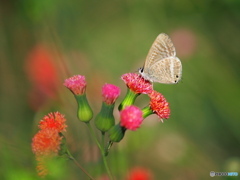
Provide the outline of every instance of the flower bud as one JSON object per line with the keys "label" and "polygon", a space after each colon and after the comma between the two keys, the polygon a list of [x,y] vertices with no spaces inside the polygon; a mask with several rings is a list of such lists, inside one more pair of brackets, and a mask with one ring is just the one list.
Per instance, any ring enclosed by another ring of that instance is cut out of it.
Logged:
{"label": "flower bud", "polygon": [[88,123],[86,122],[88,122],[92,119],[93,115],[93,112],[87,100],[86,95],[87,94],[82,94],[84,95],[75,95],[76,101],[77,99],[78,107],[77,116],[80,121]]}
{"label": "flower bud", "polygon": [[102,88],[102,94],[103,100],[102,107],[100,113],[96,116],[95,121],[95,123],[96,127],[104,133],[110,129],[115,123],[115,120],[113,115],[114,105],[117,98],[119,97],[120,93],[120,88],[114,85],[110,84],[105,84]]}
{"label": "flower bud", "polygon": [[92,119],[93,115],[92,109],[91,108],[87,100],[85,90],[86,92],[86,85],[85,76],[77,75],[74,76],[69,78],[65,80],[64,85],[65,86],[74,94],[76,101],[77,99],[78,106],[77,117],[78,117],[80,121],[87,122],[88,122]]}
{"label": "flower bud", "polygon": [[113,125],[114,127],[115,121],[113,114],[114,104],[110,105],[108,105],[104,102],[103,101],[102,106],[100,113],[96,116],[95,121],[94,121],[97,128],[104,133],[109,130]]}
{"label": "flower bud", "polygon": [[110,141],[115,142],[120,142],[123,138],[126,130],[127,129],[121,126],[119,125],[121,124],[117,124],[111,128],[108,132],[109,133],[109,137]]}

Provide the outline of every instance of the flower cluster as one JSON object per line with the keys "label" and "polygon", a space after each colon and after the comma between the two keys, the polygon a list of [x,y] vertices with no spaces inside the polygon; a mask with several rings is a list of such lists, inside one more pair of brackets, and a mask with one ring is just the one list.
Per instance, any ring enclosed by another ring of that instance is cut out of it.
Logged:
{"label": "flower cluster", "polygon": [[[115,120],[113,114],[114,107],[116,99],[120,96],[120,88],[114,85],[106,83],[102,88],[102,93],[103,101],[101,111],[97,115],[94,121],[97,128],[104,134],[107,132],[109,133],[110,141],[115,142],[119,142],[124,136],[125,130],[135,130],[139,128],[144,119],[151,114],[157,114],[163,123],[163,119],[169,118],[170,113],[169,104],[161,93],[153,90],[153,86],[151,82],[144,79],[141,75],[134,73],[126,73],[121,76],[121,79],[124,81],[128,88],[128,91],[124,99],[120,104],[118,109],[120,113],[120,123],[115,125]],[[64,84],[74,95],[78,103],[78,116],[80,120],[88,124],[93,116],[93,113],[87,100],[85,92],[86,88],[86,84],[85,77],[81,75],[76,75],[65,80]],[[144,108],[142,110],[137,107],[133,105],[136,99],[140,94],[146,94],[150,97],[150,101],[148,105]]]}
{"label": "flower cluster", "polygon": [[[114,142],[120,142],[124,137],[127,130],[136,131],[140,126],[145,118],[152,114],[156,114],[161,120],[169,118],[170,112],[169,104],[161,93],[154,90],[151,82],[144,79],[141,75],[134,73],[128,73],[121,76],[121,78],[127,86],[128,90],[123,100],[118,107],[120,117],[119,122],[115,125],[114,111],[115,103],[120,95],[120,88],[112,84],[104,84],[102,88],[102,106],[100,111],[95,117],[94,121],[95,127],[102,133],[102,143],[98,143],[98,138],[96,138],[92,129],[90,122],[93,117],[93,112],[87,99],[86,92],[86,88],[87,84],[84,76],[80,75],[76,75],[66,79],[63,85],[69,89],[73,93],[78,105],[77,116],[80,121],[86,123],[98,146],[101,152],[103,160],[109,151],[109,150]],[[63,141],[63,137],[62,132],[67,130],[65,122],[66,120],[63,115],[58,112],[55,112],[43,117],[39,124],[40,131],[32,138],[32,149],[38,162],[37,171],[40,176],[45,176],[48,172],[48,171],[45,165],[45,160],[49,158],[54,157],[61,154]],[[142,109],[134,105],[137,97],[142,94],[147,94],[150,99],[148,104]],[[104,160],[105,166],[110,179],[113,179],[106,164],[106,160]],[[104,139],[105,133],[108,133],[108,144]],[[141,174],[141,171],[137,171],[137,174]],[[131,175],[128,179],[132,179]],[[84,171],[89,176],[89,175]]]}
{"label": "flower cluster", "polygon": [[132,73],[128,73],[123,75],[122,74],[122,79],[130,90],[121,104],[119,109],[123,109],[125,107],[133,104],[136,98],[139,94],[146,94],[150,97],[150,101],[149,105],[145,108],[143,110],[143,117],[145,118],[149,115],[154,113],[158,115],[162,122],[164,121],[161,119],[165,119],[169,118],[170,112],[169,104],[166,100],[162,94],[154,90],[153,89],[151,82],[150,82],[146,80],[138,74]]}
{"label": "flower cluster", "polygon": [[66,126],[65,122],[66,120],[63,115],[58,112],[53,112],[55,113],[49,113],[48,115],[44,116],[42,120],[40,121],[39,126],[40,130],[35,135],[32,140],[32,150],[35,155],[38,162],[37,170],[39,175],[40,176],[44,176],[48,174],[48,171],[45,165],[45,160],[51,157],[57,156],[60,149],[61,141],[63,137],[61,136],[61,132],[66,131],[67,124]]}

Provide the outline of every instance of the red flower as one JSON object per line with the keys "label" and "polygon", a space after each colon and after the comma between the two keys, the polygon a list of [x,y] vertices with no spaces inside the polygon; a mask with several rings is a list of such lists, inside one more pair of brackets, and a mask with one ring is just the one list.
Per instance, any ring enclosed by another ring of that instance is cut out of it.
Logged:
{"label": "red flower", "polygon": [[170,111],[169,104],[161,93],[158,92],[153,90],[149,95],[150,99],[150,107],[152,111],[160,117],[162,122],[164,121],[161,119],[168,119],[170,114]]}
{"label": "red flower", "polygon": [[120,88],[114,85],[110,84],[105,84],[102,88],[102,92],[103,100],[105,103],[109,105],[115,103],[116,99],[119,97],[120,93]]}
{"label": "red flower", "polygon": [[152,174],[149,170],[146,169],[141,167],[136,167],[132,169],[129,174],[127,180],[151,180],[153,179]]}
{"label": "red flower", "polygon": [[129,73],[122,75],[121,78],[125,83],[129,89],[130,89],[134,92],[138,94],[147,94],[152,93],[150,92],[154,89],[152,89],[152,85],[151,82],[148,81],[144,79],[141,75],[134,73]]}
{"label": "red flower", "polygon": [[131,130],[135,130],[140,127],[141,124],[143,120],[143,114],[141,110],[137,107],[133,105],[129,106],[126,107],[126,108],[121,111],[120,112],[120,125],[126,128],[127,129]]}
{"label": "red flower", "polygon": [[64,85],[66,87],[75,95],[81,95],[85,93],[86,85],[86,83],[85,76],[77,75],[74,76],[69,78],[65,80]]}
{"label": "red flower", "polygon": [[25,64],[25,68],[28,79],[31,81],[33,87],[29,94],[30,106],[36,110],[40,107],[50,98],[55,98],[57,94],[57,89],[59,81],[58,71],[54,62],[54,57],[52,53],[45,47],[41,45],[38,45],[32,49],[29,54],[26,60]]}
{"label": "red flower", "polygon": [[59,112],[54,112],[56,113],[49,113],[48,115],[44,116],[42,120],[40,122],[39,128],[42,129],[55,129],[59,132],[66,131],[66,129],[64,129],[68,126],[65,124],[66,118],[65,120],[64,115],[60,114]]}
{"label": "red flower", "polygon": [[32,149],[35,155],[36,153],[37,157],[39,155],[44,155],[44,156],[53,154],[56,155],[60,148],[61,141],[62,137],[61,137],[56,129],[50,129],[48,128],[46,129],[41,130],[33,137],[32,142]]}
{"label": "red flower", "polygon": [[54,112],[56,113],[50,113],[41,120],[40,123],[39,127],[40,129],[37,134],[33,137],[32,142],[32,150],[35,155],[38,162],[37,170],[39,175],[40,176],[44,176],[46,175],[48,171],[44,165],[45,161],[46,160],[52,157],[57,156],[60,149],[60,148],[62,137],[59,132],[65,131],[66,126],[65,122],[66,120],[63,115],[58,112]]}

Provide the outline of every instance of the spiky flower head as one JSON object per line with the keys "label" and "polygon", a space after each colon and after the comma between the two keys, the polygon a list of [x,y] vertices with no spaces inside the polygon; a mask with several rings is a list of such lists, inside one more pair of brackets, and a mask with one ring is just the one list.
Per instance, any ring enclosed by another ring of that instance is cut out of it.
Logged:
{"label": "spiky flower head", "polygon": [[158,92],[153,90],[149,95],[150,99],[150,105],[149,103],[150,108],[153,112],[154,113],[158,115],[162,122],[164,121],[161,119],[168,119],[170,115],[170,111],[169,104],[165,98],[162,94]]}
{"label": "spiky flower head", "polygon": [[103,101],[107,104],[109,105],[115,103],[116,99],[119,97],[120,93],[120,88],[114,85],[110,84],[108,84],[106,83],[102,88],[102,93]]}
{"label": "spiky flower head", "polygon": [[152,89],[153,90],[151,82],[148,81],[144,79],[141,75],[134,73],[126,73],[121,76],[121,78],[125,83],[129,89],[137,94],[147,94],[151,93]]}
{"label": "spiky flower head", "polygon": [[126,129],[133,130],[133,131],[140,127],[141,124],[143,120],[143,114],[141,110],[137,107],[133,105],[125,107],[121,112],[120,110],[120,125],[126,128]]}
{"label": "spiky flower head", "polygon": [[63,85],[69,89],[74,95],[81,95],[85,93],[86,87],[86,83],[87,85],[85,78],[85,76],[77,75],[71,77],[67,79],[66,79]]}

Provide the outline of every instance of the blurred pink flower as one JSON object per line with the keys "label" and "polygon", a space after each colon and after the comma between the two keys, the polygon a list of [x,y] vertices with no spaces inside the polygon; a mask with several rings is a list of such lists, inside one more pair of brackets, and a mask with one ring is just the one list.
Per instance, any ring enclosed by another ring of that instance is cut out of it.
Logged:
{"label": "blurred pink flower", "polygon": [[105,84],[102,88],[102,92],[103,100],[105,103],[109,105],[115,103],[116,99],[119,97],[120,93],[120,88],[114,85],[110,84]]}
{"label": "blurred pink flower", "polygon": [[194,33],[189,29],[179,29],[175,31],[174,31],[171,36],[172,39],[176,48],[177,54],[177,56],[182,57],[187,57],[191,56],[194,52],[196,48],[196,37]]}
{"label": "blurred pink flower", "polygon": [[86,87],[86,83],[85,76],[78,75],[74,75],[76,76],[73,76],[65,80],[64,85],[66,87],[75,95],[81,95],[85,93]]}
{"label": "blurred pink flower", "polygon": [[128,106],[121,111],[120,112],[120,125],[126,128],[126,129],[133,130],[133,131],[140,127],[141,124],[143,120],[143,114],[141,110],[137,107],[133,105],[129,106]]}
{"label": "blurred pink flower", "polygon": [[141,75],[134,73],[126,73],[121,76],[121,78],[125,83],[129,89],[138,94],[146,94],[151,93],[152,89],[152,85],[151,82],[148,81],[144,79]]}

